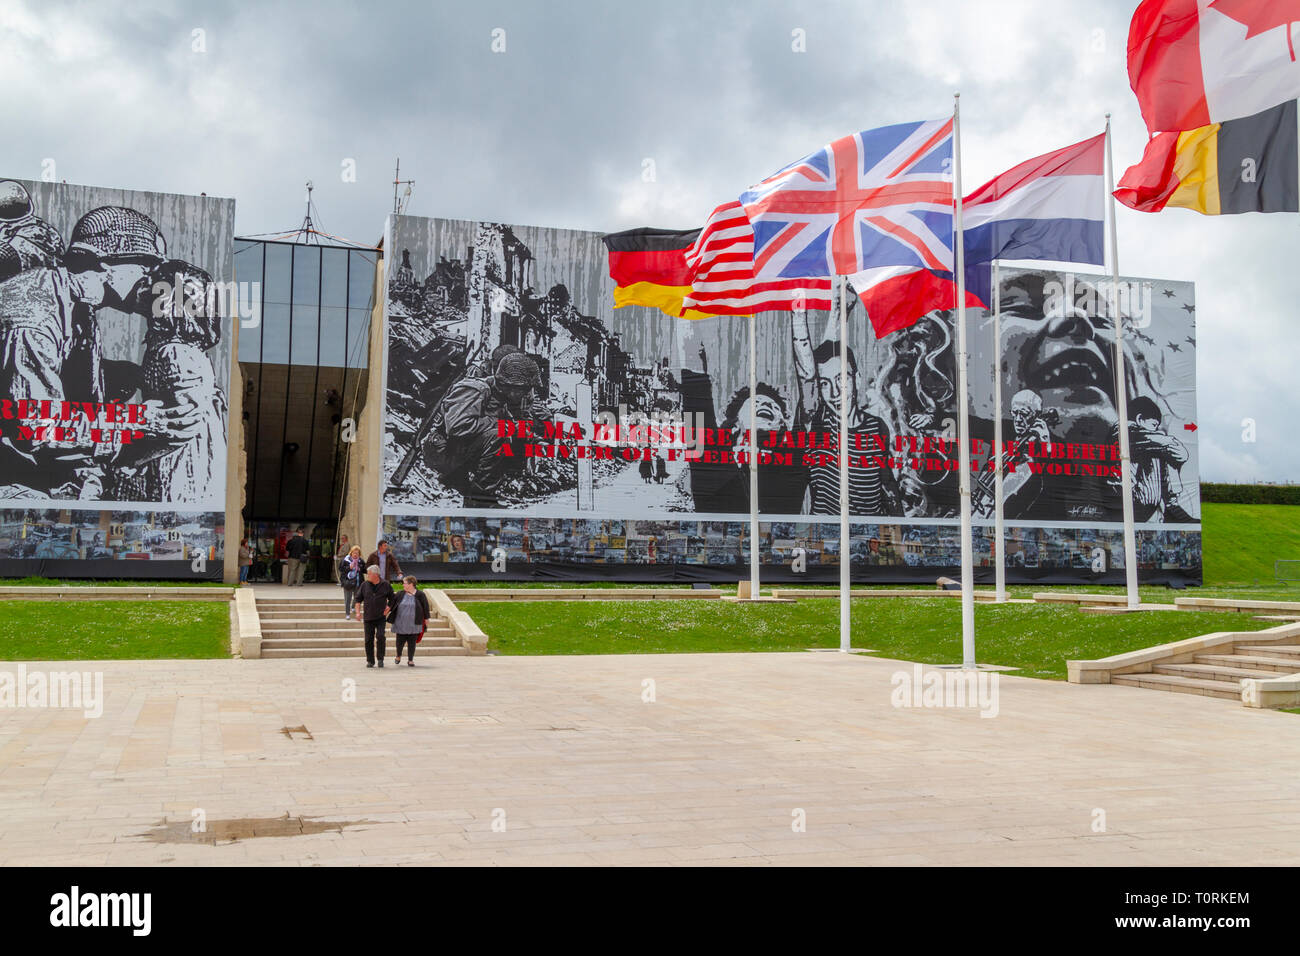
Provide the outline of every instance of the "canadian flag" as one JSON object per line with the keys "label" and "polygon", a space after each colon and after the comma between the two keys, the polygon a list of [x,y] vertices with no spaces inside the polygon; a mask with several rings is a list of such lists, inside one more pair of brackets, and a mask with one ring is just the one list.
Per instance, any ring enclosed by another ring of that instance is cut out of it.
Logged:
{"label": "canadian flag", "polygon": [[1250,116],[1300,96],[1300,61],[1296,58],[1300,40],[1300,0],[1143,0],[1133,16],[1127,47],[1130,82],[1150,132],[1194,130],[1215,123]]}

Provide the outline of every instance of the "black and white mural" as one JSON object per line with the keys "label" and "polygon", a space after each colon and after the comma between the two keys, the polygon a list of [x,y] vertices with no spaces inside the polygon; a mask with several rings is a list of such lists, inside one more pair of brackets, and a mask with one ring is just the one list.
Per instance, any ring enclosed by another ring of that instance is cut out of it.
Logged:
{"label": "black and white mural", "polygon": [[[773,569],[838,565],[840,362],[848,363],[850,494],[855,575],[886,580],[934,580],[932,569],[957,566],[958,462],[953,315],[934,312],[912,327],[877,341],[850,291],[848,343],[840,343],[838,311],[760,314],[757,319],[757,389],[749,391],[747,320],[728,316],[688,322],[640,306],[615,309],[605,253],[598,233],[395,216],[388,231],[384,532],[407,560],[450,576],[563,574],[661,578],[729,567],[739,574],[749,559],[749,404],[757,413],[759,554]],[[1129,432],[1145,570],[1196,578],[1201,564],[1195,419],[1194,302],[1191,284],[1122,279],[1116,298],[1109,278],[1005,268],[1001,271],[1004,474],[1009,566],[1032,578],[1122,575],[1119,422],[1114,403],[1113,300],[1124,317]],[[993,500],[993,318],[970,312],[973,481],[978,551],[991,572]]]}
{"label": "black and white mural", "polygon": [[[0,507],[5,517],[0,558],[23,559],[58,550],[63,558],[98,559],[151,556],[170,561],[187,534],[195,539],[192,551],[217,554],[216,529],[225,507],[234,201],[0,178]],[[113,519],[112,514],[149,514],[150,534],[119,535],[119,548],[109,546],[112,529],[139,522]],[[51,515],[87,512],[86,520],[50,521]],[[156,517],[170,513],[188,515],[184,523]],[[82,535],[86,521],[99,530]]]}

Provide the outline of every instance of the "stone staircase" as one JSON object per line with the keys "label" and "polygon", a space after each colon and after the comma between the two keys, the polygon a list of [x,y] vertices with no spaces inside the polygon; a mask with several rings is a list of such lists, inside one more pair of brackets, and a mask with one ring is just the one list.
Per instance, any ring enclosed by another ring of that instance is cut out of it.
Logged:
{"label": "stone staircase", "polygon": [[1290,622],[1255,631],[1220,631],[1099,659],[1067,661],[1069,682],[1088,684],[1108,683],[1238,701],[1249,707],[1288,707],[1300,702],[1300,623]]}
{"label": "stone staircase", "polygon": [[1278,644],[1235,643],[1219,653],[1194,653],[1190,662],[1153,664],[1149,673],[1113,674],[1110,683],[1215,697],[1238,701],[1242,699],[1241,681],[1248,678],[1271,679],[1300,672],[1300,643]]}
{"label": "stone staircase", "polygon": [[[308,595],[301,597],[256,597],[256,608],[261,628],[261,658],[302,658],[347,657],[364,658],[364,628],[359,622],[343,618],[342,593],[336,590],[331,600],[326,600]],[[469,653],[448,622],[435,612],[429,621],[423,640],[417,645],[416,656],[465,656]],[[395,656],[396,638],[390,627],[386,632],[386,652],[390,658]]]}

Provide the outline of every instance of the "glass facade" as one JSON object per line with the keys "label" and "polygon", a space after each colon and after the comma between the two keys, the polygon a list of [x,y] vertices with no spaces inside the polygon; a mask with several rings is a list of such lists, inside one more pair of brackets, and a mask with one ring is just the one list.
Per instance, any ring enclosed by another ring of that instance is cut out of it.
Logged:
{"label": "glass facade", "polygon": [[[312,530],[313,552],[329,556],[344,494],[350,443],[346,439],[364,401],[369,357],[368,348],[378,250],[246,239],[235,239],[235,276],[240,292],[240,331],[238,357],[244,381],[243,414],[247,465],[245,531],[267,573],[273,575],[283,547],[283,530],[302,525]],[[329,575],[329,562],[321,560],[318,574]]]}

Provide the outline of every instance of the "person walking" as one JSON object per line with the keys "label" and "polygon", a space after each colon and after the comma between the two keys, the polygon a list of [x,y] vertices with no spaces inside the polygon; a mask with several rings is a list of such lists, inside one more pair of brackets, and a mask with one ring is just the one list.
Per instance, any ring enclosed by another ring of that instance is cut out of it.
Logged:
{"label": "person walking", "polygon": [[341,535],[334,553],[331,573],[334,580],[339,582],[339,570],[341,559],[349,555],[351,551],[351,546],[347,535]]}
{"label": "person walking", "polygon": [[240,584],[245,584],[249,583],[249,574],[253,563],[252,554],[249,544],[249,539],[246,537],[240,540],[238,553],[239,575],[239,580]]}
{"label": "person walking", "polygon": [[287,587],[302,586],[307,557],[311,546],[303,534],[303,529],[299,526],[286,546],[286,553],[288,561],[288,574]]}
{"label": "person walking", "polygon": [[342,557],[337,566],[338,578],[344,593],[345,619],[351,618],[356,596],[356,592],[365,578],[365,566],[362,560],[360,546],[352,546],[348,553]]}
{"label": "person walking", "polygon": [[390,584],[380,578],[380,571],[378,565],[372,565],[367,568],[366,578],[357,589],[355,603],[356,620],[364,621],[367,667],[374,667],[377,661],[379,668],[384,667],[386,648],[385,623],[390,610],[394,593]]}
{"label": "person walking", "polygon": [[430,615],[428,596],[417,588],[417,579],[413,576],[406,576],[403,580],[403,591],[394,594],[390,617],[393,621],[393,628],[396,635],[396,665],[400,666],[404,643],[408,649],[407,666],[414,666],[413,658],[416,644],[422,635]]}
{"label": "person walking", "polygon": [[403,572],[395,555],[391,550],[387,541],[381,540],[378,544],[377,549],[366,560],[366,566],[378,566],[381,579],[387,582],[400,581],[403,576]]}

